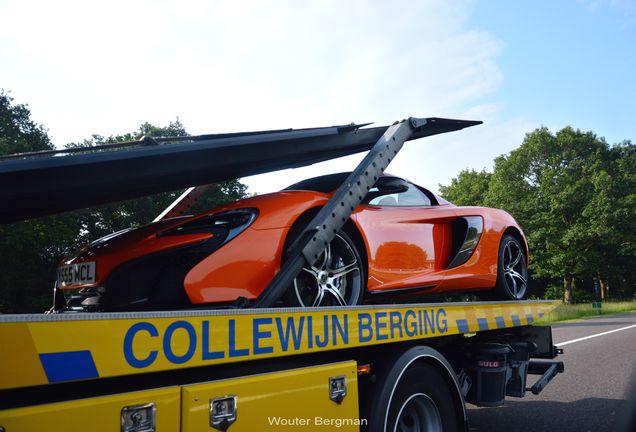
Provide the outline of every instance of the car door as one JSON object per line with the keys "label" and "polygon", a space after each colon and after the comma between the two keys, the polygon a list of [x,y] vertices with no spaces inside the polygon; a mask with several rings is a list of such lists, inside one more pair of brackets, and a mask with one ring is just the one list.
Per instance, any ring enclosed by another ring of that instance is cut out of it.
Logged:
{"label": "car door", "polygon": [[355,218],[364,234],[367,248],[369,276],[368,281],[368,291],[375,294],[384,291],[403,290],[408,291],[434,287],[441,282],[449,256],[451,245],[451,228],[450,223],[456,215],[454,207],[448,204],[440,205],[433,194],[406,181],[392,177],[381,177],[362,204],[356,209]]}

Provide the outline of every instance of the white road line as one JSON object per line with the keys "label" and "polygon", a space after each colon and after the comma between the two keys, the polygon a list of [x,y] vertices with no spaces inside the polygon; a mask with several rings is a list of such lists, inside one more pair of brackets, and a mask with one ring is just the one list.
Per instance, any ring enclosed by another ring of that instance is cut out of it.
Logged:
{"label": "white road line", "polygon": [[573,343],[582,341],[597,337],[603,336],[609,334],[625,330],[636,327],[636,323],[632,325],[616,329],[592,335],[563,342],[555,344],[558,348],[559,347]]}

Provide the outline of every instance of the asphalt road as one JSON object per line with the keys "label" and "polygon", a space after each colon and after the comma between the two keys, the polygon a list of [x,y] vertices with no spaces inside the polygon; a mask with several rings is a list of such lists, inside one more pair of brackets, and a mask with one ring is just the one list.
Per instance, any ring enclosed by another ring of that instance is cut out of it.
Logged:
{"label": "asphalt road", "polygon": [[[592,338],[573,342],[562,346],[565,353],[557,358],[565,363],[565,372],[556,376],[540,395],[527,394],[523,399],[507,398],[505,406],[494,408],[479,408],[468,404],[469,425],[471,432],[502,431],[528,432],[532,431],[589,432],[615,431],[615,419],[620,416],[622,407],[632,391],[632,383],[636,384],[636,312],[607,317],[602,317],[571,323],[553,325],[553,341],[558,344],[629,326],[633,327]],[[534,381],[535,377],[529,377],[529,387]]]}

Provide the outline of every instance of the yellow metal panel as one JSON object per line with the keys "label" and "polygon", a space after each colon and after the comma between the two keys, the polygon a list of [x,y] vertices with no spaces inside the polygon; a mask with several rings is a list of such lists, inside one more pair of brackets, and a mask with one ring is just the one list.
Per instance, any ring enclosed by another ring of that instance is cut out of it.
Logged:
{"label": "yellow metal panel", "polygon": [[[404,341],[408,341],[529,324],[557,306],[556,302],[503,302],[505,303],[423,304],[392,306],[303,309],[283,309],[228,311],[200,311],[65,315],[41,318],[26,322],[6,322],[24,320],[19,316],[0,316],[0,347],[9,347],[0,358],[0,389],[12,388],[43,384],[171,370],[365,346]],[[17,373],[22,364],[26,373]]]}
{"label": "yellow metal panel", "polygon": [[0,325],[0,345],[2,352],[0,355],[0,388],[9,388],[21,386],[28,386],[35,385],[47,382],[46,377],[28,328],[28,324],[24,323],[8,323]]}
{"label": "yellow metal panel", "polygon": [[[233,432],[276,431],[323,431],[327,430],[350,431],[358,431],[362,420],[358,416],[357,368],[354,361],[345,362],[218,381],[184,387],[182,397],[182,432],[211,431],[210,422],[210,400],[228,395],[237,395],[237,420],[228,430]],[[329,378],[345,375],[347,394],[340,405],[329,399]]]}
{"label": "yellow metal panel", "polygon": [[120,431],[121,411],[123,407],[152,403],[156,404],[156,425],[158,431],[178,431],[180,423],[180,387],[170,387],[166,388],[91,398],[0,411],[0,426],[9,432],[57,431],[72,432],[107,432]]}

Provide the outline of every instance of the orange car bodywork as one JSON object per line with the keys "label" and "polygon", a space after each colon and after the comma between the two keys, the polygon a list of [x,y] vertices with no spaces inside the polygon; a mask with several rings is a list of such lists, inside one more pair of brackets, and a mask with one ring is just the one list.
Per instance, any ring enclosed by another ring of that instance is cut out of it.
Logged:
{"label": "orange car bodywork", "polygon": [[[493,288],[496,282],[499,243],[506,230],[512,230],[523,239],[523,234],[514,219],[502,210],[477,207],[457,207],[437,197],[440,204],[427,207],[391,207],[361,204],[350,217],[364,244],[368,273],[367,292],[372,293],[393,293],[425,291],[431,293]],[[89,285],[63,287],[67,289],[101,285],[118,264],[165,249],[200,242],[213,236],[207,233],[176,236],[157,236],[162,232],[195,218],[238,208],[257,208],[260,214],[245,231],[198,263],[185,275],[184,288],[191,303],[197,304],[234,302],[239,296],[254,300],[265,289],[279,269],[286,239],[290,229],[301,215],[326,203],[331,194],[309,191],[284,191],[245,199],[192,217],[171,219],[150,225],[85,249],[79,256],[61,264],[69,264],[88,261],[96,261],[96,283]],[[467,262],[455,268],[446,269],[451,259],[452,221],[463,216],[480,216],[483,220],[483,230],[478,245]]]}
{"label": "orange car bodywork", "polygon": [[[357,226],[364,230],[369,272],[368,291],[372,292],[422,287],[428,292],[446,292],[473,289],[491,288],[495,286],[497,275],[497,266],[499,243],[505,231],[510,228],[516,229],[522,236],[521,231],[512,217],[501,210],[477,207],[457,207],[450,205],[424,207],[391,207],[369,206],[358,208],[354,215]],[[481,238],[475,250],[466,263],[451,269],[446,269],[451,260],[452,221],[463,216],[481,216],[484,224]]]}

